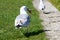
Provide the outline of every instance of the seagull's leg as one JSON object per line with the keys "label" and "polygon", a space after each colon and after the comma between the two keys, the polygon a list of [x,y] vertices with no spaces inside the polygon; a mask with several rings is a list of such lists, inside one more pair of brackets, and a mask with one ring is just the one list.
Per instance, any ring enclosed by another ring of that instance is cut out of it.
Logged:
{"label": "seagull's leg", "polygon": [[29,25],[27,28],[27,34],[28,32]]}
{"label": "seagull's leg", "polygon": [[16,26],[15,29],[18,29]]}
{"label": "seagull's leg", "polygon": [[21,29],[20,27],[20,31],[21,35],[24,35]]}

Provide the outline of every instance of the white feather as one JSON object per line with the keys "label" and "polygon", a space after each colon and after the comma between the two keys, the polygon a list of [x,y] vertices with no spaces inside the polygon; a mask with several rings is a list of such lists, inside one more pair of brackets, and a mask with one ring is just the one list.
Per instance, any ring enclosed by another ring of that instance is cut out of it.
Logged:
{"label": "white feather", "polygon": [[40,11],[41,10],[45,8],[43,1],[44,0],[40,0],[39,7]]}

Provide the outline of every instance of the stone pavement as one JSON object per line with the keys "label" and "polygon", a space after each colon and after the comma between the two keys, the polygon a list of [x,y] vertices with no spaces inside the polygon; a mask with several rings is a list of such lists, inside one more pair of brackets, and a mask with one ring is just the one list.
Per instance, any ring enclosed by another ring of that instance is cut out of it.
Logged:
{"label": "stone pavement", "polygon": [[46,37],[50,40],[60,40],[60,13],[48,0],[44,0],[45,8],[45,10],[43,10],[49,14],[45,14],[40,11],[38,7],[39,3],[39,0],[33,0],[33,5],[40,13],[40,19],[42,19],[43,20],[42,25],[44,26],[44,30],[51,30],[49,31],[44,32],[46,33]]}

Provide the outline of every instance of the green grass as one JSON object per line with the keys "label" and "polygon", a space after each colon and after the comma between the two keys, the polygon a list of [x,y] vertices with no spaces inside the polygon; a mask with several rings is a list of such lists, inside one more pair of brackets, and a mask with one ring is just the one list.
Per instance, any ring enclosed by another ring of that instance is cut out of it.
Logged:
{"label": "green grass", "polygon": [[[41,21],[43,21],[39,19],[39,14],[38,16],[39,12],[37,10],[36,12],[36,8],[35,10],[32,4],[32,0],[0,0],[0,40],[47,40],[45,36],[45,33],[41,30],[43,30],[43,26],[41,25]],[[19,11],[21,6],[22,6],[25,5],[29,7],[32,11],[31,20],[28,30],[28,33],[26,33],[26,28],[19,29],[15,29],[14,22],[15,19],[18,14],[19,16]]]}
{"label": "green grass", "polygon": [[48,0],[59,10],[60,10],[60,0]]}

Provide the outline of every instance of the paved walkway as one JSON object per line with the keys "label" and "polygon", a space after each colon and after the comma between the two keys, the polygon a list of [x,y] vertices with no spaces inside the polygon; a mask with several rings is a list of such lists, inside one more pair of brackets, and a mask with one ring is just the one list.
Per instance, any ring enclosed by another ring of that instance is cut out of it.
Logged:
{"label": "paved walkway", "polygon": [[51,3],[46,0],[44,0],[44,3],[46,7],[45,12],[50,12],[47,14],[45,14],[39,11],[41,10],[38,9],[39,1],[40,0],[33,0],[33,5],[40,13],[40,18],[43,20],[42,25],[44,26],[44,30],[52,30],[50,31],[46,31],[46,35],[49,40],[60,40],[60,13]]}

